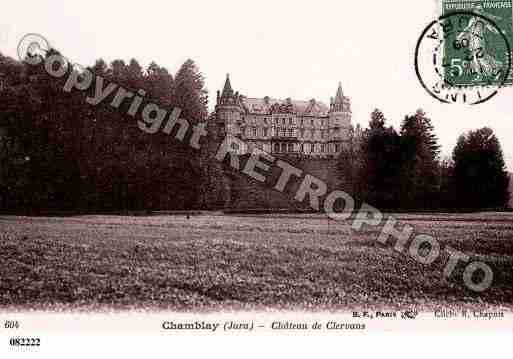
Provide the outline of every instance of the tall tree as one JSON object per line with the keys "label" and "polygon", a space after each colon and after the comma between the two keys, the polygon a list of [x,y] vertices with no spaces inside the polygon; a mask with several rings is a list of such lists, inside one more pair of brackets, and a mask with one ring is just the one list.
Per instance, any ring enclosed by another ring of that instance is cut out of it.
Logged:
{"label": "tall tree", "polygon": [[30,149],[32,145],[28,139],[31,133],[37,130],[30,125],[36,110],[40,104],[40,99],[38,94],[31,85],[29,76],[23,63],[0,54],[0,210],[13,210],[30,207],[30,197],[26,195],[31,193],[32,181],[30,174],[30,163],[32,159]]}
{"label": "tall tree", "polygon": [[[184,207],[188,208],[201,206],[204,204],[205,192],[208,180],[207,163],[212,163],[214,155],[205,151],[200,151],[193,149],[189,145],[190,136],[187,136],[181,145],[176,146],[174,150],[176,155],[174,161],[174,165],[181,173],[185,177],[180,181],[174,181],[175,193],[180,193],[181,200],[184,201]],[[204,80],[203,76],[192,59],[187,59],[177,72],[174,78],[172,96],[172,105],[181,109],[181,117],[188,121],[191,127],[207,120],[208,111],[207,107],[208,99],[207,92],[204,86]],[[207,140],[204,137],[200,147],[204,149]]]}
{"label": "tall tree", "polygon": [[401,127],[401,151],[402,157],[401,182],[401,206],[408,208],[433,208],[438,206],[439,177],[438,162],[438,157],[440,149],[436,135],[434,133],[434,128],[430,120],[421,108],[412,116],[406,116]]}
{"label": "tall tree", "polygon": [[453,190],[455,186],[453,182],[454,166],[454,161],[450,158],[443,158],[439,163],[439,180],[440,184],[439,197],[439,207],[448,209],[457,207],[457,197]]}
{"label": "tall tree", "polygon": [[[44,67],[43,60],[38,66],[25,65],[30,86],[38,95],[39,103],[33,114],[29,117],[28,132],[20,135],[20,139],[24,144],[30,160],[28,164],[30,173],[30,207],[36,210],[40,208],[71,209],[76,206],[80,187],[80,176],[79,172],[77,139],[80,135],[78,129],[82,118],[80,110],[82,105],[77,100],[76,93],[69,93],[62,90],[67,77],[72,70],[71,66],[67,66],[67,73],[60,78],[55,78],[49,75]],[[60,55],[58,51],[51,49],[45,54],[46,58],[55,55]],[[54,62],[54,68],[62,66]],[[25,121],[16,124],[17,127]]]}
{"label": "tall tree", "polygon": [[365,130],[362,146],[362,151],[365,159],[364,164],[364,179],[366,182],[366,190],[365,200],[371,204],[380,208],[393,208],[397,207],[399,199],[399,170],[401,165],[400,160],[400,138],[396,131],[391,127],[385,127],[386,119],[384,115],[380,110],[377,109],[372,112],[369,124],[369,129]]}
{"label": "tall tree", "polygon": [[385,125],[386,119],[382,111],[378,109],[375,109],[371,114],[371,119],[369,123],[369,127],[371,130],[378,129],[383,129]]}
{"label": "tall tree", "polygon": [[343,146],[337,160],[337,168],[340,179],[340,188],[353,197],[357,203],[364,200],[368,192],[368,187],[367,178],[364,172],[368,169],[365,166],[367,162],[364,146],[364,141],[362,141],[358,138],[356,138],[352,130],[350,140],[348,146]]}
{"label": "tall tree", "polygon": [[502,208],[508,205],[509,197],[508,189],[509,183],[509,177],[506,171],[501,147],[498,139],[490,128],[485,127],[460,136],[453,151],[454,169],[454,191],[458,194],[458,198],[460,207],[473,208],[487,208],[498,207]]}
{"label": "tall tree", "polygon": [[182,110],[182,116],[190,122],[194,124],[200,121],[204,121],[207,117],[208,113],[207,104],[208,106],[208,97],[206,89],[204,87],[204,80],[203,76],[192,59],[187,59],[175,75],[172,98],[174,106],[180,107]]}

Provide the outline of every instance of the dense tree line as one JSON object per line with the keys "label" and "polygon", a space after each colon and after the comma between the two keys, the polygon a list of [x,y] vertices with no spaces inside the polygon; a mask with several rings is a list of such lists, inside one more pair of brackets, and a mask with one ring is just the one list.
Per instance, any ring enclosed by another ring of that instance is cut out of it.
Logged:
{"label": "dense tree line", "polygon": [[[114,83],[143,95],[145,103],[156,103],[171,112],[173,108],[181,108],[181,118],[187,119],[192,126],[204,122],[209,135],[203,138],[200,150],[189,146],[188,136],[182,141],[175,140],[176,128],[171,134],[161,131],[151,134],[141,131],[136,118],[127,115],[129,102],[121,104],[120,108],[111,107],[111,98],[94,107],[84,100],[95,93],[95,82],[85,91],[62,91],[72,66],[62,78],[50,77],[43,64],[32,66],[0,54],[0,211],[35,211],[60,210],[100,211],[222,208],[228,195],[228,185],[221,166],[214,158],[218,139],[213,137],[214,120],[208,117],[207,96],[202,75],[193,60],[187,60],[174,75],[153,61],[145,70],[134,58],[127,63],[117,59],[108,64],[100,58],[89,70],[105,79],[106,83]],[[489,127],[470,132],[459,137],[451,159],[439,159],[440,148],[430,119],[422,110],[405,117],[399,130],[387,125],[385,115],[378,109],[371,114],[368,129],[341,153],[339,159],[340,181],[358,202],[364,201],[382,209],[449,209],[504,208],[508,201],[508,178],[499,141]],[[46,56],[58,53],[52,49]]]}
{"label": "dense tree line", "polygon": [[364,201],[381,209],[427,210],[443,208],[457,210],[468,210],[484,208],[502,209],[508,206],[509,196],[508,189],[509,179],[499,141],[491,129],[485,127],[460,136],[451,159],[439,159],[440,148],[431,121],[423,111],[419,110],[413,115],[405,117],[398,132],[391,126],[387,127],[385,115],[377,109],[372,112],[368,128],[364,130],[362,138],[352,138],[353,144],[344,149],[338,160],[340,169],[348,190],[360,202]]}
{"label": "dense tree line", "polygon": [[[45,71],[43,63],[35,67],[0,54],[0,114],[1,148],[0,155],[0,210],[89,210],[93,211],[167,209],[189,209],[222,206],[224,195],[219,190],[211,188],[209,171],[219,170],[214,163],[208,166],[200,165],[211,161],[211,153],[190,148],[187,137],[182,142],[175,140],[174,135],[160,132],[150,135],[140,130],[136,119],[127,115],[128,104],[124,103],[118,110],[110,106],[111,98],[93,107],[84,100],[94,93],[95,83],[85,93],[77,90],[67,92],[62,90],[69,73],[61,78],[52,77]],[[108,65],[101,59],[88,69],[103,77],[106,81],[118,84],[133,91],[141,90],[145,102],[154,102],[170,111],[177,106],[182,110],[180,117],[188,120],[193,125],[207,120],[207,96],[202,75],[192,60],[187,60],[173,76],[168,70],[153,62],[144,70],[134,58],[128,64],[121,60],[114,60]],[[211,140],[208,136],[202,139],[202,144]],[[202,188],[210,188],[207,197]],[[46,56],[56,53],[53,49]]]}

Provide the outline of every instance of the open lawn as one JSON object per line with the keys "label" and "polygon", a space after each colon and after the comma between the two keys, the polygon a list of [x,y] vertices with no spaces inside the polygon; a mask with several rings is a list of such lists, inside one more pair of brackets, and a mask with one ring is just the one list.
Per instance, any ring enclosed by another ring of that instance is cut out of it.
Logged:
{"label": "open lawn", "polygon": [[310,310],[410,306],[499,306],[513,309],[513,213],[483,213],[479,214],[397,214],[401,224],[412,224],[416,233],[435,235],[443,247],[447,245],[488,263],[494,269],[494,283],[490,289],[478,295],[463,285],[461,264],[449,280],[444,279],[442,272],[447,260],[446,254],[429,266],[417,263],[410,257],[377,242],[379,230],[366,228],[358,233],[350,229],[350,222],[334,222],[321,215],[292,214],[268,215],[197,215],[188,219],[182,215],[137,217],[111,216],[36,217],[0,216],[0,309],[32,308],[47,309],[149,309],[204,310],[283,308]]}

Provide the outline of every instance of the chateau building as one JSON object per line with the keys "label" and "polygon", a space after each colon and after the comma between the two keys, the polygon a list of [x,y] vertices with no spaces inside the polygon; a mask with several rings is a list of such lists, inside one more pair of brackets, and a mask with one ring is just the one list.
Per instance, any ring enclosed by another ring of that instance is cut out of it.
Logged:
{"label": "chateau building", "polygon": [[240,138],[246,145],[238,150],[241,154],[251,152],[252,148],[256,147],[273,154],[302,155],[312,157],[332,157],[337,155],[344,146],[349,146],[354,135],[359,135],[360,129],[359,125],[354,129],[351,123],[351,110],[349,98],[344,96],[340,82],[335,97],[331,98],[329,107],[323,103],[314,99],[307,101],[299,101],[288,98],[283,100],[268,97],[260,98],[250,98],[233,91],[228,74],[222,92],[217,91],[217,101],[214,115],[220,134]]}

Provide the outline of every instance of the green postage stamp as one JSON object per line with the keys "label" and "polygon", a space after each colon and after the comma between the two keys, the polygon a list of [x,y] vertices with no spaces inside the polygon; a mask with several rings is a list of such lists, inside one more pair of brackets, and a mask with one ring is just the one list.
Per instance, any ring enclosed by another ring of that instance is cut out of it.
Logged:
{"label": "green postage stamp", "polygon": [[511,65],[513,38],[513,13],[512,0],[440,0],[441,24],[443,34],[443,43],[441,47],[443,62],[443,76],[447,84],[458,87],[477,86],[501,86],[513,84],[513,76]]}

